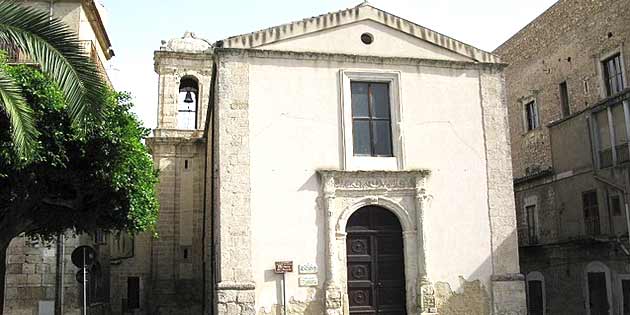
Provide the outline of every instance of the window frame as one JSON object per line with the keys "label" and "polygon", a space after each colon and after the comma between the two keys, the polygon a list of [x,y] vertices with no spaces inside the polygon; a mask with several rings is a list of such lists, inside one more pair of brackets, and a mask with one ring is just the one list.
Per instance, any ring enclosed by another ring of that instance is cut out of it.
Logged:
{"label": "window frame", "polygon": [[609,97],[607,89],[607,85],[605,76],[604,71],[604,62],[617,55],[619,55],[620,60],[620,64],[622,75],[622,84],[625,90],[628,87],[626,75],[625,58],[623,50],[623,45],[595,56],[596,67],[599,75],[600,89],[599,88],[601,98],[605,98]]}
{"label": "window frame", "polygon": [[[527,221],[528,241],[528,245],[535,245],[539,244],[539,230],[538,209],[537,204],[527,204],[524,208]],[[529,209],[533,209],[533,213],[530,213]],[[532,224],[530,224],[533,223],[533,227]]]}
{"label": "window frame", "polygon": [[[538,104],[536,99],[531,99],[523,103],[524,117],[524,129],[526,133],[540,128],[540,116],[539,111]],[[533,110],[530,114],[530,107]]]}
{"label": "window frame", "polygon": [[[366,85],[368,93],[367,103],[368,115],[365,117],[355,117],[354,113],[353,111],[352,118],[353,129],[355,123],[359,121],[366,122],[369,124],[369,134],[367,135],[369,138],[370,154],[362,154],[355,152],[354,147],[353,148],[353,156],[380,157],[394,157],[391,130],[392,126],[391,121],[391,94],[389,91],[390,87],[388,83],[367,81],[351,81],[351,94],[352,94],[352,86],[356,84],[362,84]],[[374,103],[371,100],[370,93],[373,85],[379,85],[379,84],[387,87],[387,100],[388,98],[387,109],[389,112],[389,117],[385,118],[376,117],[375,112],[376,112]],[[387,122],[389,129],[390,142],[389,145],[389,154],[378,154],[376,151],[376,141],[377,137],[375,134],[375,122]],[[353,147],[356,134],[354,129],[352,133],[353,139]],[[350,97],[353,98],[354,94]]]}
{"label": "window frame", "polygon": [[[622,56],[620,52],[616,52],[609,56],[608,56],[602,60],[600,65],[602,70],[602,77],[604,85],[604,91],[606,96],[609,97],[617,94],[625,89],[624,69],[622,60]],[[621,86],[619,90],[613,93],[613,89],[610,81],[612,77],[619,77],[619,81]],[[617,65],[619,69],[619,72],[614,74],[614,76],[609,72],[609,63],[617,59]]]}
{"label": "window frame", "polygon": [[[584,226],[584,235],[595,236],[600,235],[602,230],[601,225],[600,205],[599,196],[597,189],[590,189],[592,190],[583,191],[581,195],[582,197],[582,210]],[[596,214],[597,220],[597,225],[593,227],[598,231],[593,233],[589,233],[588,229],[587,216],[587,206],[585,203],[585,197],[589,194],[594,194],[595,198],[594,208],[592,204],[588,209],[592,211],[594,209]]]}
{"label": "window frame", "polygon": [[[385,71],[357,69],[342,69],[340,72],[340,94],[341,102],[340,114],[342,127],[341,131],[342,169],[347,170],[400,170],[404,169],[404,161],[403,134],[401,128],[401,117],[402,107],[400,85],[400,72],[396,71]],[[389,85],[390,115],[392,156],[370,156],[354,155],[353,140],[353,127],[351,82],[362,82],[386,83]]]}

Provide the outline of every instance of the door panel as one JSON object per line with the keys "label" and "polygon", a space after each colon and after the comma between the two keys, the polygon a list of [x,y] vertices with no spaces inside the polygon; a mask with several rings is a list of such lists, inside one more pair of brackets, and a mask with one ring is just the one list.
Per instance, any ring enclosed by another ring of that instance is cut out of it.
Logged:
{"label": "door panel", "polygon": [[347,260],[348,292],[351,315],[377,314],[382,315],[406,315],[404,267],[402,231],[399,221],[394,214],[380,207],[365,207],[354,213],[348,220],[347,233]]}
{"label": "door panel", "polygon": [[630,280],[622,280],[622,286],[623,306],[623,315],[630,315]]}
{"label": "door panel", "polygon": [[589,272],[588,275],[589,304],[590,310],[590,315],[607,315],[610,313],[608,311],[609,307],[608,302],[606,282],[605,273],[601,272]]}

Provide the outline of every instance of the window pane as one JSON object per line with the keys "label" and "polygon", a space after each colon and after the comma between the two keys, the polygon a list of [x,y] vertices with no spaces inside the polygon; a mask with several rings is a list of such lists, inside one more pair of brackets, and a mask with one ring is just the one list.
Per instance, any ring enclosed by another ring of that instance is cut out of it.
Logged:
{"label": "window pane", "polygon": [[352,129],[353,137],[353,151],[355,155],[371,155],[370,139],[369,120],[354,120],[353,123],[353,131]]}
{"label": "window pane", "polygon": [[389,96],[389,89],[388,84],[384,83],[373,83],[370,85],[371,89],[370,94],[373,113],[373,117],[378,118],[384,118],[389,119],[390,115]]}
{"label": "window pane", "polygon": [[362,117],[364,118],[369,117],[368,102],[368,84],[366,83],[353,82],[351,85],[351,92],[352,112],[353,118]]}
{"label": "window pane", "polygon": [[392,156],[391,130],[390,123],[389,121],[373,121],[374,151],[374,155],[385,156]]}

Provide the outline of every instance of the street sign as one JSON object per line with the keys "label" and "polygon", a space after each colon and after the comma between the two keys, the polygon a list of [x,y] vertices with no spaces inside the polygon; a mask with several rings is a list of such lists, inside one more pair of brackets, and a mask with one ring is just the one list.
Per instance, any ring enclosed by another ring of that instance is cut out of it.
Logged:
{"label": "street sign", "polygon": [[279,262],[275,262],[275,273],[282,274],[282,273],[293,272],[293,261],[277,261]]}
{"label": "street sign", "polygon": [[73,264],[79,268],[83,268],[86,266],[90,266],[95,263],[96,259],[96,253],[94,249],[89,246],[79,246],[72,252],[71,257]]}

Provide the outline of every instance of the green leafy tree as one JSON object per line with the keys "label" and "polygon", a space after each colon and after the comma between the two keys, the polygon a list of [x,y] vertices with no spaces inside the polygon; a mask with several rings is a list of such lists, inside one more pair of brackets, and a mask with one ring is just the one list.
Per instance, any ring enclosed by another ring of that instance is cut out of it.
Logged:
{"label": "green leafy tree", "polygon": [[[89,116],[99,117],[99,108],[103,101],[106,84],[94,64],[80,45],[77,35],[65,25],[63,21],[56,18],[50,18],[48,12],[20,5],[12,1],[0,0],[0,45],[16,49],[29,56],[49,77],[57,82],[62,93],[67,102],[66,110],[70,119],[75,125],[84,123]],[[18,85],[12,77],[2,69],[0,73],[0,114],[4,113],[9,117],[13,143],[21,157],[28,159],[36,149],[38,133],[42,131],[36,130],[32,109],[27,105]]]}
{"label": "green leafy tree", "polygon": [[[19,235],[34,236],[48,238],[69,229],[79,233],[101,228],[112,230],[126,230],[131,232],[152,231],[157,219],[158,203],[156,197],[157,176],[152,159],[142,141],[149,131],[142,127],[136,116],[130,113],[131,104],[129,96],[121,93],[109,92],[100,110],[101,119],[89,118],[85,124],[89,129],[73,123],[63,91],[55,82],[35,67],[0,65],[1,72],[8,75],[22,92],[25,102],[29,107],[34,126],[40,132],[35,140],[38,144],[29,160],[23,159],[14,145],[10,129],[12,122],[8,117],[0,114],[0,284],[4,283],[6,250],[11,239]],[[0,311],[4,298],[3,285],[0,285]]]}

